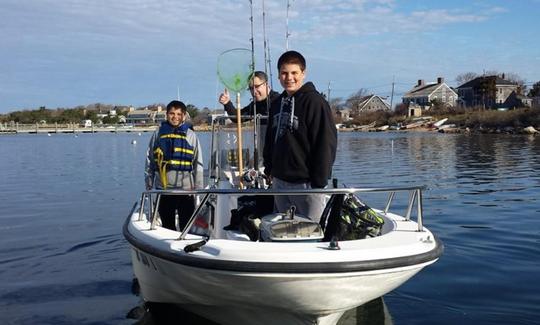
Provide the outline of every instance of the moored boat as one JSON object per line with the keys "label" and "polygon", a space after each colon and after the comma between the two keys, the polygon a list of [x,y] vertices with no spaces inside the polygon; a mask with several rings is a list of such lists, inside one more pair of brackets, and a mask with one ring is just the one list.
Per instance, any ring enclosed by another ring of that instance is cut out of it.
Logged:
{"label": "moored boat", "polygon": [[444,123],[448,121],[448,118],[444,118],[437,121],[438,122],[433,123],[433,127],[436,128],[440,128]]}
{"label": "moored boat", "polygon": [[366,131],[375,127],[376,123],[377,122],[372,122],[372,123],[364,125],[355,126],[353,127],[354,131]]}

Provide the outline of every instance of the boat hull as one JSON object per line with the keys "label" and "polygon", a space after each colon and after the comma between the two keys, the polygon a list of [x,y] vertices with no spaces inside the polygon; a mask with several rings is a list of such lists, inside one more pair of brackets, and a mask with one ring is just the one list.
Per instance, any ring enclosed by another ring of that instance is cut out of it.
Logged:
{"label": "boat hull", "polygon": [[406,217],[374,209],[385,220],[380,236],[362,239],[340,241],[338,245],[334,243],[314,241],[296,242],[255,242],[227,236],[207,239],[193,234],[184,234],[157,226],[153,226],[144,213],[132,212],[124,225],[123,234],[131,246],[132,263],[135,275],[138,280],[142,297],[146,302],[173,304],[222,324],[335,324],[345,311],[362,305],[395,289],[427,266],[437,261],[443,251],[443,244],[426,228]]}
{"label": "boat hull", "polygon": [[417,265],[381,270],[357,272],[308,274],[304,273],[265,273],[212,270],[182,265],[150,255],[132,247],[132,258],[135,274],[139,282],[143,298],[147,301],[152,302],[177,304],[190,311],[223,324],[241,324],[256,320],[258,324],[335,324],[346,310],[354,308],[383,295],[399,286],[435,260]]}

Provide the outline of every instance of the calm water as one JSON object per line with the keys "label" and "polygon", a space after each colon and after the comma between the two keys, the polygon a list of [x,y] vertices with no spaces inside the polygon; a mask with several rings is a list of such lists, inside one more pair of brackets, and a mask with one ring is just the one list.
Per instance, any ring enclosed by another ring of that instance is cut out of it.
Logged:
{"label": "calm water", "polygon": [[[430,133],[341,133],[335,175],[343,183],[360,187],[424,184],[430,189],[424,193],[425,224],[444,241],[446,248],[443,258],[388,295],[373,305],[348,312],[340,324],[377,324],[390,317],[393,324],[540,324],[540,137],[500,135],[449,135]],[[122,224],[143,186],[143,160],[150,133],[125,134],[37,135],[1,135],[0,141],[0,324],[135,324],[136,320],[125,317],[129,311],[140,304],[140,298],[131,293],[132,273],[128,246],[121,233]],[[179,324],[194,324],[200,321],[183,317]],[[367,198],[373,206],[380,202],[377,198]],[[368,313],[374,316],[367,320],[362,315]],[[207,135],[202,134],[202,141],[208,143]]]}

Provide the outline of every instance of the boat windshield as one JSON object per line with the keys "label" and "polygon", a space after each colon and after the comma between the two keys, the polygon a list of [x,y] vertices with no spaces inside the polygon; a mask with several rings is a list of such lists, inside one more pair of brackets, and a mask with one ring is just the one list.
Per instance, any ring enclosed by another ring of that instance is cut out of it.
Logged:
{"label": "boat windshield", "polygon": [[[262,152],[264,141],[265,128],[267,117],[262,115],[252,116],[242,116],[241,121],[240,130],[235,117],[233,121],[229,116],[223,115],[212,118],[212,135],[209,170],[209,183],[210,187],[218,187],[219,183],[224,181],[235,187],[239,186],[239,179],[245,174],[253,174],[258,173],[262,166]],[[242,149],[240,153],[238,144],[241,139]],[[239,167],[239,160],[242,160],[242,166]]]}

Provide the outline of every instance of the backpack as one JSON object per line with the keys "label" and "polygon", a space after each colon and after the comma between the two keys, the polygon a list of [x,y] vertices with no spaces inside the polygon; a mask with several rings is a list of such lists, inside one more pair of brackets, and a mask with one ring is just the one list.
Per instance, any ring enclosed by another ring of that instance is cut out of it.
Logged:
{"label": "backpack", "polygon": [[352,194],[346,195],[340,194],[333,197],[330,201],[327,207],[328,213],[328,220],[320,220],[324,223],[327,222],[325,229],[325,241],[336,240],[352,240],[363,239],[367,237],[375,237],[380,235],[384,223],[384,219],[368,206],[360,201],[357,197]]}
{"label": "backpack", "polygon": [[384,219],[368,206],[362,203],[353,195],[349,195],[345,199],[342,206],[337,236],[340,240],[349,240],[362,239],[368,237],[375,237],[380,235],[384,223]]}

